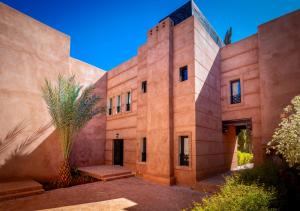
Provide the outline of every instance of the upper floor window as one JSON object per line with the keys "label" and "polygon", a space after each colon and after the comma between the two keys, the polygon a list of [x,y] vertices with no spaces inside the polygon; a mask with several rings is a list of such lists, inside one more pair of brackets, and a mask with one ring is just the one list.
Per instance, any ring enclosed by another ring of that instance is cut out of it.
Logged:
{"label": "upper floor window", "polygon": [[147,145],[147,141],[146,137],[143,137],[141,141],[141,146],[140,144],[141,148],[141,162],[146,162],[146,154],[147,156],[146,152],[147,150],[146,149]]}
{"label": "upper floor window", "polygon": [[188,136],[179,136],[179,165],[182,166],[189,166],[189,140]]}
{"label": "upper floor window", "polygon": [[188,67],[186,66],[182,67],[181,67],[179,72],[180,76],[180,81],[184,81],[188,80]]}
{"label": "upper floor window", "polygon": [[108,115],[112,115],[112,100],[113,102],[112,98],[110,98],[108,104]]}
{"label": "upper floor window", "polygon": [[142,81],[142,87],[141,88],[143,93],[146,93],[147,91],[147,81]]}
{"label": "upper floor window", "polygon": [[236,104],[241,103],[241,86],[240,79],[232,81],[230,83],[230,100],[231,104]]}
{"label": "upper floor window", "polygon": [[129,92],[131,91],[127,92],[126,97],[126,111],[130,111],[131,109],[131,92]]}
{"label": "upper floor window", "polygon": [[119,94],[116,99],[116,113],[120,113],[121,111],[121,97]]}

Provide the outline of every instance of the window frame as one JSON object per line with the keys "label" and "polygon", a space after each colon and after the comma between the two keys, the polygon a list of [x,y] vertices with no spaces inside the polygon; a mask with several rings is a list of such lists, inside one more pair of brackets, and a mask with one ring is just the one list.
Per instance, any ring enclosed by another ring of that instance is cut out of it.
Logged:
{"label": "window frame", "polygon": [[[189,80],[188,79],[188,65],[186,65],[179,68],[179,81],[182,82]],[[182,74],[184,70],[185,72],[186,70],[186,74]],[[186,78],[183,77],[186,76]]]}
{"label": "window frame", "polygon": [[117,114],[121,113],[122,102],[122,98],[120,94],[116,96],[116,114]]}
{"label": "window frame", "polygon": [[[238,79],[230,80],[229,83],[229,91],[230,89],[229,98],[230,98],[229,100],[231,105],[238,105],[242,103],[242,85],[241,80],[239,77]],[[234,96],[233,93],[233,87],[234,83],[238,83],[239,87],[239,95],[236,95]],[[239,96],[239,102],[234,102],[234,98],[235,96],[236,97]]]}
{"label": "window frame", "polygon": [[125,95],[126,95],[125,100],[125,112],[130,112],[132,109],[132,91],[130,90],[128,91],[127,91]]}
{"label": "window frame", "polygon": [[144,163],[148,162],[147,161],[147,137],[142,137],[140,141],[140,153],[139,153],[140,155],[139,162]]}
{"label": "window frame", "polygon": [[[184,132],[185,131],[181,132],[176,132],[175,135],[174,142],[175,150],[174,148],[175,157],[174,155],[176,165],[175,168],[175,169],[179,170],[190,171],[192,170],[192,162],[193,164],[192,155],[192,132],[188,131]],[[188,137],[188,144],[189,150],[188,148],[189,156],[189,165],[187,166],[182,166],[180,165],[179,154],[179,150],[180,138],[181,136],[185,136]]]}
{"label": "window frame", "polygon": [[111,116],[113,115],[113,97],[110,97],[108,100],[108,115]]}
{"label": "window frame", "polygon": [[[185,136],[179,136],[178,139],[178,165],[182,167],[187,167],[189,166],[190,158],[190,150],[189,143],[190,141],[188,136],[187,135]],[[185,147],[188,147],[187,152],[188,150],[188,154],[185,154]],[[187,141],[187,143],[184,142]]]}
{"label": "window frame", "polygon": [[145,81],[142,81],[141,85],[141,89],[142,93],[147,93],[148,89],[147,91],[148,88],[147,87],[148,82],[147,84],[147,80],[143,80]]}

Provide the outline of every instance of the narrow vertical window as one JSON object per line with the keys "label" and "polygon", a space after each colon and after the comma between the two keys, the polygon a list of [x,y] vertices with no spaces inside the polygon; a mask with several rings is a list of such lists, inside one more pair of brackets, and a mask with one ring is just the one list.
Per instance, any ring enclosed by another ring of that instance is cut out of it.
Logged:
{"label": "narrow vertical window", "polygon": [[130,111],[131,109],[131,92],[127,92],[126,97],[126,111]]}
{"label": "narrow vertical window", "polygon": [[230,99],[231,104],[236,104],[241,103],[241,86],[240,79],[232,81],[230,83],[230,93],[231,91],[230,96],[231,96]]}
{"label": "narrow vertical window", "polygon": [[184,81],[188,80],[188,67],[186,66],[182,67],[181,67],[179,72],[180,80],[180,81]]}
{"label": "narrow vertical window", "polygon": [[121,111],[121,97],[119,94],[116,99],[117,103],[116,101],[116,113],[120,113]]}
{"label": "narrow vertical window", "polygon": [[147,158],[146,153],[147,141],[146,137],[143,137],[141,141],[141,162],[146,162],[146,156]]}
{"label": "narrow vertical window", "polygon": [[143,93],[146,93],[147,91],[147,81],[143,81],[142,83],[142,87],[141,88]]}
{"label": "narrow vertical window", "polygon": [[189,166],[189,140],[188,136],[180,136],[179,139],[179,165],[182,166]]}
{"label": "narrow vertical window", "polygon": [[109,98],[108,107],[108,115],[112,115],[112,100],[113,102],[112,98]]}

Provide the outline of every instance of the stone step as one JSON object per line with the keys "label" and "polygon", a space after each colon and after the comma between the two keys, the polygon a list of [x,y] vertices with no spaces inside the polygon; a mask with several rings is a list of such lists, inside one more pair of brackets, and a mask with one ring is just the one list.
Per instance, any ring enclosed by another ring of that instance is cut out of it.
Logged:
{"label": "stone step", "polygon": [[128,173],[126,174],[125,174],[113,176],[102,178],[103,181],[110,181],[119,179],[131,177],[135,176],[136,175],[132,173]]}
{"label": "stone step", "polygon": [[0,200],[4,200],[7,199],[20,197],[27,196],[35,194],[44,192],[42,185],[35,181],[31,180],[24,180],[20,181],[4,182],[0,183]]}
{"label": "stone step", "polygon": [[131,174],[133,173],[130,171],[125,171],[123,172],[117,173],[107,174],[102,176],[101,179],[110,178],[110,177],[119,176]]}
{"label": "stone step", "polygon": [[3,195],[0,195],[0,201],[2,201],[12,199],[23,197],[30,196],[43,193],[44,191],[44,189],[40,189],[40,190],[22,191],[22,192],[7,194]]}

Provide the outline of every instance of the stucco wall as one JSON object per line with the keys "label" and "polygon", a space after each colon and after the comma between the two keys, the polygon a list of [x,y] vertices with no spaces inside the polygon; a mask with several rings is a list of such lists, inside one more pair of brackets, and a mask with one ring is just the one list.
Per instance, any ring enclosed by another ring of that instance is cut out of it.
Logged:
{"label": "stucco wall", "polygon": [[[262,158],[261,143],[261,128],[260,97],[260,74],[258,60],[258,42],[257,35],[254,35],[238,42],[225,46],[221,51],[221,85],[222,107],[222,121],[227,120],[252,119],[252,127],[251,140],[253,147],[254,158],[256,163],[260,162]],[[241,103],[237,104],[230,104],[230,81],[236,80],[240,78],[241,84]],[[232,160],[235,160],[237,155],[232,152],[236,141],[235,139],[229,139],[225,138],[225,147],[226,161],[229,167]]]}
{"label": "stucco wall", "polygon": [[[195,183],[196,179],[196,155],[195,151],[196,146],[195,141],[196,141],[195,122],[195,93],[193,92],[195,84],[194,49],[194,17],[190,17],[174,27],[173,32],[173,101],[174,135],[173,139],[174,145],[174,165],[176,181],[177,184],[191,185]],[[188,167],[179,165],[179,136],[189,136],[190,158]],[[180,81],[180,67],[188,66],[188,80],[184,81]]]}
{"label": "stucco wall", "polygon": [[[136,157],[137,141],[136,137],[137,117],[136,119],[137,111],[137,80],[136,82],[137,74],[137,61],[136,56],[130,60],[109,71],[107,74],[107,101],[109,98],[113,98],[113,110],[112,108],[113,115],[107,116],[106,133],[105,160],[105,164],[113,164],[113,139],[119,138],[124,140],[124,158],[123,162],[125,167],[135,170],[136,166]],[[131,111],[125,113],[125,96],[128,91],[132,91],[132,104]],[[121,94],[121,112],[116,115],[116,97]]]}
{"label": "stucco wall", "polygon": [[220,90],[220,69],[219,46],[215,43],[201,24],[196,19],[194,31],[195,35],[195,95],[196,117],[196,132],[197,140],[196,144],[197,166],[197,180],[201,179],[218,172],[224,171],[224,164],[223,145],[221,129],[221,113]]}
{"label": "stucco wall", "polygon": [[270,140],[275,128],[278,126],[280,114],[285,106],[289,104],[291,99],[296,95],[300,95],[300,10],[297,11],[269,22],[259,26],[258,35],[259,57],[261,96],[262,136],[263,145]]}
{"label": "stucco wall", "polygon": [[[25,137],[32,134],[36,130],[50,120],[47,109],[41,95],[41,88],[45,78],[51,81],[56,81],[58,74],[70,75],[74,70],[85,84],[93,82],[86,72],[77,72],[75,66],[80,65],[75,63],[71,58],[72,68],[70,68],[70,59],[69,55],[70,43],[70,38],[66,35],[51,28],[7,6],[0,3],[0,108],[0,126],[1,124],[0,136],[2,137],[17,124],[24,120],[27,126],[26,132],[18,141],[23,141]],[[32,177],[38,179],[46,179],[57,175],[58,171],[57,167],[61,158],[60,147],[58,143],[57,136],[54,132],[54,128],[50,128],[46,134],[23,151],[21,156],[10,159],[10,152],[15,148],[17,144],[14,145],[4,153],[1,153],[1,160],[5,160],[5,163],[0,170],[0,179],[18,177]],[[95,75],[95,81],[103,75],[100,69],[94,68],[89,68],[88,71]]]}

